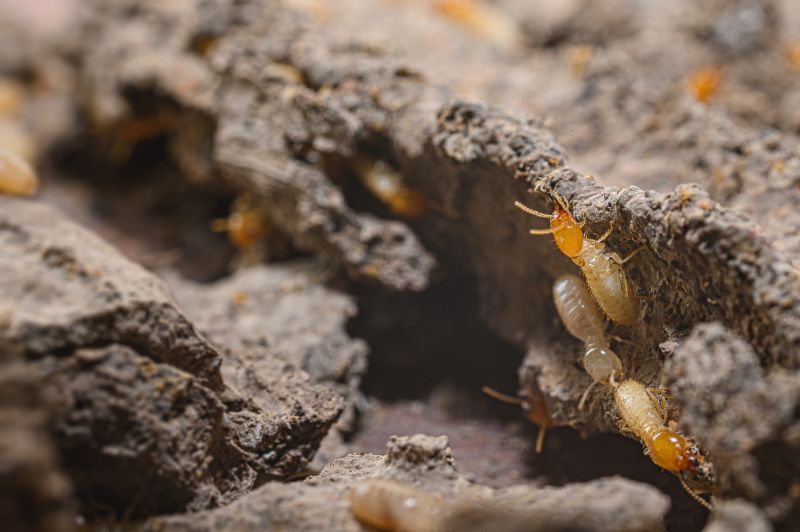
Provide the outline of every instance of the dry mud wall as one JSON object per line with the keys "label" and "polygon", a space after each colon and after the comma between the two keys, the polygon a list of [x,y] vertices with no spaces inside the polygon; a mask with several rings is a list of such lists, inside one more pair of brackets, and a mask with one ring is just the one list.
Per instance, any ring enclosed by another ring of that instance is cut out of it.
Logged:
{"label": "dry mud wall", "polygon": [[[526,354],[520,370],[520,394],[541,396],[555,424],[572,426],[585,433],[618,430],[610,394],[596,390],[582,411],[576,405],[591,380],[578,364],[581,348],[559,324],[549,295],[554,278],[572,267],[547,238],[526,233],[536,221],[513,208],[515,199],[547,211],[553,192],[563,197],[590,234],[598,235],[614,224],[607,246],[623,254],[644,247],[626,267],[634,292],[645,297],[641,322],[612,331],[630,342],[618,347],[627,374],[651,386],[668,385],[680,426],[714,458],[719,500],[743,498],[761,509],[721,502],[717,527],[724,526],[726,512],[763,512],[772,522],[789,528],[798,522],[798,345],[800,338],[798,181],[798,75],[784,57],[781,37],[790,7],[778,2],[721,1],[700,8],[689,2],[632,4],[622,1],[586,10],[586,2],[565,2],[558,17],[510,0],[497,5],[518,20],[521,42],[503,48],[409,2],[368,8],[359,2],[251,2],[82,2],[73,30],[57,39],[57,50],[28,50],[63,60],[75,109],[98,131],[112,136],[133,119],[156,122],[171,159],[190,183],[225,187],[255,197],[277,229],[299,251],[325,261],[353,283],[391,292],[420,292],[453,275],[470,278],[482,322]],[[285,479],[302,470],[341,411],[340,430],[350,431],[367,349],[341,330],[356,310],[347,296],[320,288],[307,264],[267,265],[203,289],[172,282],[189,319],[147,273],[125,263],[103,244],[48,243],[48,232],[68,222],[39,223],[50,216],[21,201],[4,203],[7,267],[20,273],[3,288],[14,307],[3,340],[57,379],[85,369],[90,389],[105,381],[119,398],[134,393],[144,401],[137,412],[158,406],[149,376],[132,378],[149,384],[135,393],[118,368],[185,382],[180,388],[207,415],[201,428],[185,413],[174,420],[202,433],[203,449],[186,451],[206,463],[198,480],[171,469],[165,484],[172,495],[138,506],[141,513],[199,509],[228,502],[269,478]],[[401,220],[365,193],[357,175],[362,160],[383,160],[427,200],[427,214]],[[697,101],[683,83],[696,67],[724,64],[725,85],[712,106]],[[34,283],[55,273],[60,293],[31,300],[18,289],[20,277]],[[239,290],[256,294],[256,309],[235,310]],[[22,301],[36,309],[55,301],[57,309],[28,318]],[[33,69],[26,55],[6,60],[16,70]],[[169,431],[152,438],[145,422],[143,441],[169,441]],[[296,493],[296,488],[275,484],[267,489]],[[150,466],[160,455],[136,454]],[[590,49],[589,59],[580,63],[579,47]],[[147,489],[131,485],[119,498]],[[291,324],[297,336],[280,339]],[[294,328],[301,317],[314,326]],[[94,274],[114,270],[106,281]],[[403,38],[413,27],[418,39]]]}

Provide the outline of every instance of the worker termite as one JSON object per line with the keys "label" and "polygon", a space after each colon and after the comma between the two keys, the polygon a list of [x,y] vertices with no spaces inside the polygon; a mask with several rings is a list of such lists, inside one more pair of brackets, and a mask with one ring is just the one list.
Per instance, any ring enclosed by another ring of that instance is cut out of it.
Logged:
{"label": "worker termite", "polygon": [[718,93],[724,78],[722,70],[718,67],[707,67],[698,70],[691,75],[688,82],[689,90],[695,99],[699,102],[706,103]]}
{"label": "worker termite", "polygon": [[707,462],[695,444],[689,441],[666,424],[667,418],[666,405],[658,399],[655,393],[637,381],[628,379],[618,383],[612,375],[610,381],[614,397],[622,422],[621,430],[633,433],[644,444],[651,459],[655,464],[675,474],[684,488],[697,502],[711,510],[711,505],[697,494],[699,492],[710,492],[713,486],[714,477],[712,465]]}
{"label": "worker termite", "polygon": [[283,258],[290,254],[290,243],[282,236],[273,223],[259,198],[250,194],[242,194],[233,202],[229,217],[213,220],[211,227],[213,231],[226,233],[230,242],[238,249],[239,253],[233,264],[234,268],[251,266],[267,259],[273,260]]}
{"label": "worker termite", "polygon": [[363,481],[355,486],[349,493],[350,511],[362,523],[381,530],[427,532],[439,531],[444,505],[444,501],[441,495],[398,482],[386,480],[373,479]]}
{"label": "worker termite", "polygon": [[38,187],[38,178],[35,171],[24,159],[9,151],[0,148],[0,194],[5,194],[29,196],[35,194]]}
{"label": "worker termite", "polygon": [[622,266],[640,251],[641,247],[634,251],[627,257],[623,259],[615,252],[606,251],[604,242],[613,229],[613,225],[597,240],[589,238],[583,234],[583,224],[579,224],[569,211],[569,206],[561,196],[554,192],[555,206],[553,214],[546,214],[532,209],[519,202],[515,202],[516,206],[530,215],[550,219],[550,229],[532,229],[529,233],[535,235],[552,234],[559,250],[581,268],[593,296],[607,316],[613,321],[622,325],[632,325],[637,322],[640,312],[639,298],[630,293],[628,280]]}
{"label": "worker termite", "polygon": [[515,19],[490,3],[479,0],[436,0],[434,5],[437,10],[445,16],[459,23],[476,35],[504,48],[513,49],[521,46],[524,42],[523,32]]}
{"label": "worker termite", "polygon": [[576,46],[570,49],[567,59],[567,66],[572,75],[577,78],[583,78],[586,73],[593,54],[593,50],[591,46],[587,46]]}
{"label": "worker termite", "polygon": [[233,202],[231,214],[226,218],[217,219],[212,222],[212,230],[219,232],[226,232],[231,243],[239,249],[246,252],[253,250],[256,245],[266,237],[269,232],[269,222],[263,207],[251,196],[246,194],[239,197]]}
{"label": "worker termite", "polygon": [[793,43],[795,44],[788,45],[785,50],[785,55],[790,65],[797,69],[800,69],[800,43]]}
{"label": "worker termite", "polygon": [[420,217],[428,210],[425,197],[405,184],[401,174],[382,161],[375,161],[357,156],[352,163],[360,181],[369,191],[389,208],[395,214],[412,218]]}
{"label": "worker termite", "polygon": [[483,386],[481,391],[493,398],[506,403],[520,405],[525,413],[528,420],[537,425],[539,429],[535,445],[535,453],[539,455],[542,451],[544,439],[548,428],[552,426],[553,421],[550,415],[543,397],[540,393],[528,393],[525,398],[516,397],[508,395],[493,389],[487,386]]}
{"label": "worker termite", "polygon": [[[605,320],[588,291],[585,284],[576,276],[569,274],[564,274],[557,279],[553,286],[553,297],[558,312],[566,328],[572,335],[585,343],[586,351],[583,360],[584,367],[595,383],[607,384],[612,377],[620,378],[622,371],[622,365],[620,359],[610,348],[610,344],[605,332]],[[582,406],[585,395],[580,402]]]}

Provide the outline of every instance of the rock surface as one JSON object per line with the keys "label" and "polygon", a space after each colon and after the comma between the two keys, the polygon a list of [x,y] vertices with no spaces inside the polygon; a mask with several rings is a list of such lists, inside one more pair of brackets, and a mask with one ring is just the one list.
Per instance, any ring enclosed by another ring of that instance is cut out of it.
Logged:
{"label": "rock surface", "polygon": [[0,198],[0,260],[5,274],[0,283],[5,318],[1,336],[13,349],[30,357],[39,357],[49,353],[68,351],[77,347],[121,343],[140,350],[156,362],[164,362],[193,374],[208,386],[218,391],[223,390],[219,372],[220,358],[217,352],[196,330],[173,301],[164,283],[137,265],[123,258],[112,248],[89,232],[63,218],[51,208],[29,201]]}
{"label": "rock surface", "polygon": [[[357,311],[353,298],[320,286],[327,272],[317,263],[299,262],[272,266],[260,266],[243,270],[224,280],[210,285],[197,285],[172,277],[170,283],[179,301],[200,331],[220,349],[223,357],[222,372],[225,382],[242,396],[251,398],[254,403],[264,410],[272,410],[282,403],[299,402],[301,410],[313,411],[317,406],[317,398],[305,402],[297,392],[298,388],[317,387],[321,396],[326,388],[344,399],[345,412],[336,425],[346,431],[354,429],[356,403],[360,398],[359,386],[361,376],[366,369],[366,346],[363,341],[351,339],[345,332],[346,323]],[[322,408],[319,421],[321,432],[329,423],[330,413]]]}
{"label": "rock surface", "polygon": [[38,378],[35,372],[20,359],[0,350],[0,518],[5,529],[24,531],[67,531],[73,528],[74,503],[70,483],[60,469],[56,449],[48,430],[50,419]]}
{"label": "rock surface", "polygon": [[211,343],[183,313],[163,281],[120,256],[115,250],[48,207],[25,201],[0,199],[0,229],[3,245],[0,260],[6,273],[0,287],[4,308],[0,338],[11,354],[24,355],[54,398],[48,410],[53,417],[55,441],[82,500],[132,516],[206,508],[229,502],[266,479],[284,479],[303,472],[323,438],[339,416],[346,400],[351,425],[358,378],[364,369],[365,347],[345,334],[343,326],[355,309],[348,298],[318,287],[308,267],[258,268],[211,289],[183,281],[181,292],[198,315]]}

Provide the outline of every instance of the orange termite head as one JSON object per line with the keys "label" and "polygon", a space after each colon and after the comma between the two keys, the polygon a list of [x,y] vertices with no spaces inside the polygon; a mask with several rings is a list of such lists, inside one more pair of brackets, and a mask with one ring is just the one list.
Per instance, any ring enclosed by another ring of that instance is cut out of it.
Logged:
{"label": "orange termite head", "polygon": [[553,196],[555,200],[556,204],[552,215],[545,214],[527,207],[519,202],[515,202],[516,206],[528,214],[539,217],[550,219],[550,228],[545,230],[530,230],[530,234],[553,234],[554,239],[558,248],[563,254],[572,259],[579,256],[583,247],[583,243],[584,239],[582,227],[569,212],[569,207],[566,201],[558,194],[554,192]]}
{"label": "orange termite head", "polygon": [[510,396],[497,391],[487,386],[482,387],[483,392],[493,398],[507,403],[520,405],[525,413],[528,420],[535,424],[539,427],[539,433],[536,440],[535,449],[537,454],[541,453],[544,439],[547,430],[553,423],[543,396],[541,393],[530,391],[525,394],[524,398]]}
{"label": "orange termite head", "polygon": [[556,245],[563,254],[570,258],[577,257],[581,252],[583,245],[583,232],[582,228],[570,213],[557,204],[553,217],[550,222],[550,225]]}
{"label": "orange termite head", "polygon": [[675,431],[667,429],[655,435],[649,447],[651,458],[655,464],[678,475],[687,491],[695,498],[697,493],[711,492],[714,482],[714,474],[712,465],[706,461],[696,444],[687,440]]}
{"label": "orange termite head", "polygon": [[543,396],[539,393],[528,392],[522,402],[522,406],[528,419],[533,423],[542,428],[547,428],[551,426],[553,422]]}
{"label": "orange termite head", "polygon": [[667,470],[677,473],[693,468],[694,466],[692,446],[683,436],[669,429],[665,429],[657,433],[650,444],[650,451],[651,457],[654,463]]}

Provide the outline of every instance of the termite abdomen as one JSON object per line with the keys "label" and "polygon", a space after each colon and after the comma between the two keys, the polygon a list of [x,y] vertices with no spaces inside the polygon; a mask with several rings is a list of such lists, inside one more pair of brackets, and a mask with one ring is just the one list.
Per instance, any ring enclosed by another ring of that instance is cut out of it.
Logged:
{"label": "termite abdomen", "polygon": [[605,327],[605,321],[601,312],[583,281],[571,274],[563,274],[555,283],[553,289],[553,297],[558,312],[565,326],[574,337],[584,341],[586,349],[583,361],[585,369],[596,383],[607,383],[611,377],[621,376],[622,368],[620,359],[610,348],[604,331]]}
{"label": "termite abdomen", "polygon": [[553,297],[558,312],[567,330],[576,338],[584,342],[588,342],[592,339],[600,339],[604,338],[605,320],[595,303],[584,282],[575,275],[565,274],[557,279],[553,287]]}
{"label": "termite abdomen", "polygon": [[425,491],[410,485],[388,480],[373,479],[363,481],[355,486],[350,493],[350,510],[355,517],[363,523],[380,530],[432,532],[438,529],[439,521],[443,512],[444,502],[441,495]]}

